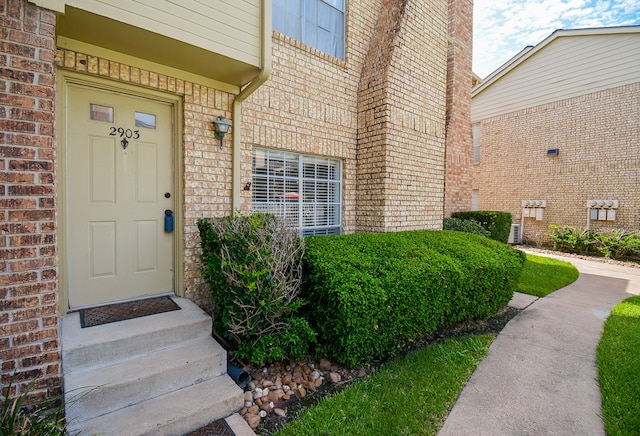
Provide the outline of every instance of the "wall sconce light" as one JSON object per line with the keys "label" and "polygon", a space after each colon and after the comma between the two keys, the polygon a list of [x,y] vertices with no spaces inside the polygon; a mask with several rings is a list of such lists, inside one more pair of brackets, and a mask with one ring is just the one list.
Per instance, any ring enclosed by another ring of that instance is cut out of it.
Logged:
{"label": "wall sconce light", "polygon": [[231,126],[230,122],[225,120],[224,116],[218,116],[216,120],[213,121],[214,128],[215,132],[215,138],[220,140],[220,149],[223,145],[223,139],[226,133],[228,133]]}

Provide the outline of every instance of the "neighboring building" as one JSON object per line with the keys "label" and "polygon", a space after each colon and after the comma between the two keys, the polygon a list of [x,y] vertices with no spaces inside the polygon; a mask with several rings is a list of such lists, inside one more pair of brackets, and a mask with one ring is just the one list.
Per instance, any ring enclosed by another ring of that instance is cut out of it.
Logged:
{"label": "neighboring building", "polygon": [[523,239],[537,243],[549,241],[545,235],[551,223],[605,231],[615,229],[636,230],[640,228],[640,64],[640,26],[590,29],[557,30],[535,47],[528,47],[474,88],[471,110],[475,152],[473,176],[473,189],[480,209],[503,210],[513,213],[514,224],[522,224]]}
{"label": "neighboring building", "polygon": [[[0,82],[3,92],[0,107],[2,234],[0,345],[3,385],[17,372],[15,394],[21,394],[31,379],[40,378],[33,392],[34,399],[57,393],[62,389],[61,324],[66,314],[82,308],[170,292],[208,308],[207,293],[199,272],[199,239],[195,219],[256,210],[277,211],[306,234],[441,228],[444,210],[445,145],[468,155],[459,159],[448,151],[446,160],[462,164],[470,159],[469,107],[471,75],[471,0],[428,1],[410,0],[327,0],[210,2],[184,1],[7,0],[0,3]],[[215,136],[213,123],[220,115],[232,121],[231,133],[221,140]],[[447,189],[470,182],[459,169],[447,176]],[[173,233],[164,231],[165,210],[173,213]],[[458,198],[450,208],[469,209]]]}

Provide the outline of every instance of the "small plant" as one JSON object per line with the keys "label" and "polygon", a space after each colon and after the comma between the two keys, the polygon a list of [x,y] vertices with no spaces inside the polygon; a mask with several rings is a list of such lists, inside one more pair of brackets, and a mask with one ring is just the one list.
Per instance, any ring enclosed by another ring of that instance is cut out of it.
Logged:
{"label": "small plant", "polygon": [[549,230],[546,234],[553,242],[554,249],[569,252],[585,254],[588,253],[599,253],[608,258],[617,259],[627,257],[634,257],[640,256],[640,232],[628,232],[621,230],[615,230],[608,233],[602,233],[587,229],[585,230],[568,226],[550,225]]}
{"label": "small plant", "polygon": [[640,254],[640,232],[631,233],[620,230],[616,230],[606,234],[598,234],[594,237],[598,242],[596,249],[607,258],[617,259],[629,256]]}
{"label": "small plant", "polygon": [[464,232],[478,235],[488,237],[490,238],[491,232],[487,230],[475,221],[465,219],[455,218],[444,218],[443,223],[443,230],[451,230]]}
{"label": "small plant", "polygon": [[554,249],[567,252],[578,253],[586,253],[594,251],[594,246],[597,241],[595,232],[588,229],[584,230],[569,226],[553,225],[549,225],[549,231],[545,234],[552,240]]}
{"label": "small plant", "polygon": [[0,435],[41,436],[64,436],[66,432],[64,409],[60,396],[49,398],[37,405],[27,405],[28,397],[38,379],[32,380],[21,394],[13,399],[10,395],[16,374],[14,373],[11,377],[7,386],[3,388],[4,392],[0,420]]}
{"label": "small plant", "polygon": [[300,357],[309,354],[311,344],[316,344],[316,334],[311,328],[305,319],[298,317],[294,317],[289,320],[289,325],[287,329],[276,334],[268,334],[261,337],[254,341],[241,343],[236,353],[237,357],[255,364],[261,364],[268,361],[283,360],[289,356],[296,357]]}
{"label": "small plant", "polygon": [[305,319],[295,315],[304,302],[299,296],[302,269],[301,262],[304,251],[304,242],[295,229],[289,228],[283,220],[273,215],[258,213],[249,216],[239,215],[213,219],[201,219],[197,222],[201,237],[202,255],[202,271],[209,286],[215,307],[214,326],[216,333],[230,342],[238,351],[237,356],[258,364],[286,357],[299,357],[307,353],[310,345],[316,338]]}

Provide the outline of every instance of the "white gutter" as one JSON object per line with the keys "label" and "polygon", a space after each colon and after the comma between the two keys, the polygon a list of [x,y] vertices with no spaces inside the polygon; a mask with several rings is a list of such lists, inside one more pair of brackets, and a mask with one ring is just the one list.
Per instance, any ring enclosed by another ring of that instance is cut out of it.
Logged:
{"label": "white gutter", "polygon": [[241,204],[240,189],[241,182],[240,178],[241,174],[241,132],[242,102],[248,97],[267,80],[270,76],[272,69],[271,43],[272,39],[272,11],[271,0],[262,0],[262,10],[261,25],[262,29],[261,44],[261,69],[257,76],[242,89],[239,94],[235,96],[232,107],[232,130],[233,128],[232,145],[232,213],[236,213],[240,208]]}

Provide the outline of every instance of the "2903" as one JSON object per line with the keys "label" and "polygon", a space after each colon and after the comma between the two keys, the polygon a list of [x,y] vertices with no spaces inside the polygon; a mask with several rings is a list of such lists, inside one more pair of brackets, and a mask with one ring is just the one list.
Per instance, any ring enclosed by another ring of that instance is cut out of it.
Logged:
{"label": "2903", "polygon": [[115,128],[117,127],[110,127],[110,131],[109,136],[115,136],[124,137],[130,139],[139,139],[140,137],[139,130],[132,130],[127,128],[127,129],[121,127]]}

